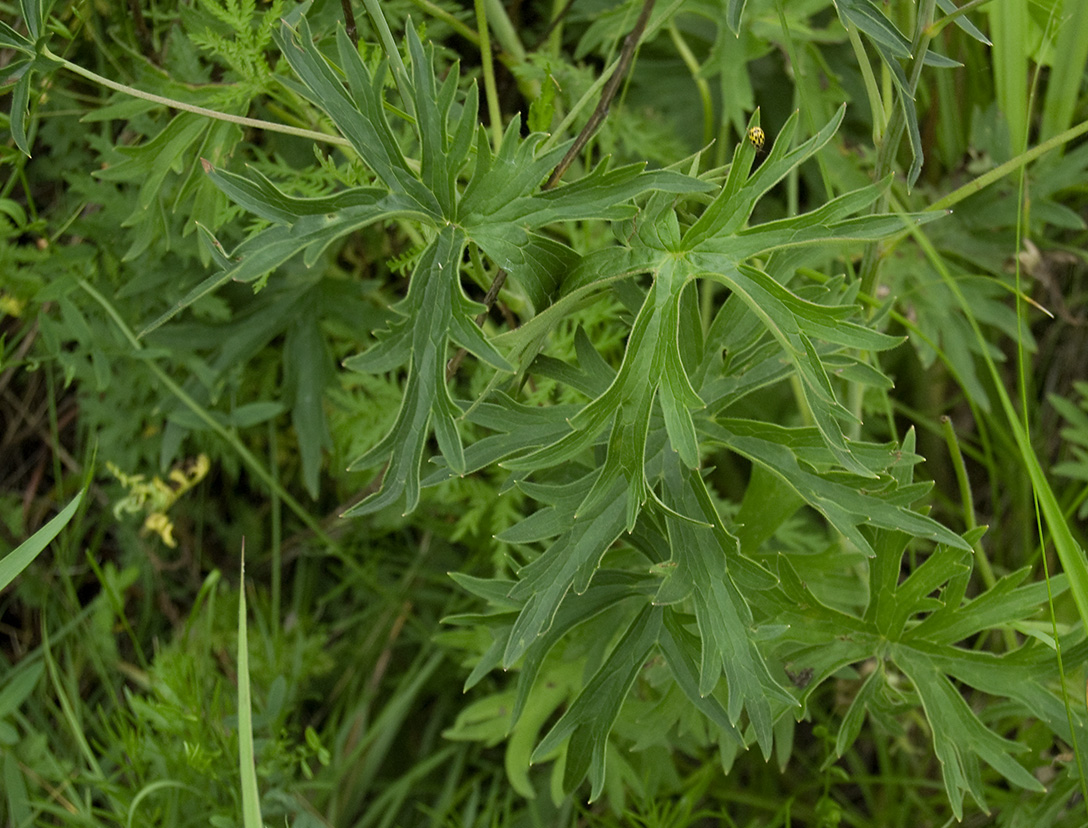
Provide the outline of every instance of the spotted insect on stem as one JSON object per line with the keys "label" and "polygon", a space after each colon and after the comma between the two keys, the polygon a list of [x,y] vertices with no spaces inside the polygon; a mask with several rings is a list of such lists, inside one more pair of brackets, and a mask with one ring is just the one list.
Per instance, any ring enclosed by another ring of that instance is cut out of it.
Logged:
{"label": "spotted insect on stem", "polygon": [[747,132],[747,140],[759,151],[763,149],[766,138],[765,132],[759,127],[750,127]]}

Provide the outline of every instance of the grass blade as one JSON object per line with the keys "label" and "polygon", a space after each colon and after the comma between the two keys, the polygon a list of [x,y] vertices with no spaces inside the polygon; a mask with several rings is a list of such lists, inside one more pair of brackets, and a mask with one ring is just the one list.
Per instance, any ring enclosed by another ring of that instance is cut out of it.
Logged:
{"label": "grass blade", "polygon": [[83,488],[60,513],[0,561],[0,591],[5,588],[37,557],[71,519],[78,508],[87,490]]}
{"label": "grass blade", "polygon": [[238,624],[238,702],[239,760],[244,828],[262,828],[253,744],[251,698],[248,669],[248,646],[244,570],[244,545],[243,541],[239,595]]}

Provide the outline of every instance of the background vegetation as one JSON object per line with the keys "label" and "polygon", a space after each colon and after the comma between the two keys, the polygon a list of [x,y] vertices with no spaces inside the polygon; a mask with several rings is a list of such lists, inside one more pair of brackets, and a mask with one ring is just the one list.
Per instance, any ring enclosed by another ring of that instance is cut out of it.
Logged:
{"label": "background vegetation", "polygon": [[8,825],[581,826],[1083,825],[1085,817],[1088,440],[1086,193],[1088,182],[1088,5],[1074,0],[873,3],[868,0],[321,1],[55,2],[0,3],[0,79],[8,91],[0,183],[0,553],[0,810]]}

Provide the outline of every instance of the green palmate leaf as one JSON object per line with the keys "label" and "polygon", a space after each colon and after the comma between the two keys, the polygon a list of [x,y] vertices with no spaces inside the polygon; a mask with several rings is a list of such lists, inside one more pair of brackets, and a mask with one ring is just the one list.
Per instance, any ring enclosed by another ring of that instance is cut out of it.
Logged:
{"label": "green palmate leaf", "polygon": [[564,790],[573,790],[588,774],[591,782],[591,801],[599,797],[603,789],[605,778],[605,760],[608,735],[619,713],[623,702],[643,667],[655,643],[661,625],[662,609],[646,606],[627,629],[606,660],[560,719],[531,754],[534,761],[544,757],[569,738],[565,753]]}
{"label": "green palmate leaf", "polygon": [[[739,453],[777,475],[811,506],[821,512],[841,532],[869,556],[875,554],[872,545],[858,527],[867,525],[903,530],[919,537],[930,538],[967,551],[971,547],[960,537],[934,520],[907,507],[925,491],[909,490],[909,503],[898,502],[897,489],[890,477],[880,474],[898,460],[895,447],[882,447],[883,459],[863,456],[858,445],[854,460],[864,468],[865,477],[848,482],[810,471],[798,462],[798,450],[817,450],[812,458],[818,462],[818,453],[824,450],[813,429],[790,429],[750,420],[724,420],[706,425],[706,433],[714,441]],[[822,464],[838,456],[829,453]],[[872,482],[867,478],[879,478],[880,482]]]}
{"label": "green palmate leaf", "polygon": [[[731,724],[736,725],[742,710],[746,710],[765,758],[769,758],[773,740],[770,698],[776,696],[787,705],[793,701],[774,681],[752,636],[753,619],[750,609],[733,580],[729,563],[740,555],[736,539],[714,530],[668,516],[667,522],[672,564],[655,598],[655,603],[674,603],[681,596],[689,596],[694,607],[701,645],[698,687],[699,695],[706,696],[716,687],[724,669],[729,690],[728,716]],[[674,461],[667,461],[664,488],[667,500],[677,512],[688,513],[699,512],[700,504],[691,485],[701,486],[696,473],[684,470]]]}
{"label": "green palmate leaf", "polygon": [[1045,583],[1033,583],[1023,586],[1019,586],[1031,571],[1027,567],[1002,578],[993,587],[960,607],[962,596],[955,593],[949,596],[942,595],[942,605],[915,626],[902,635],[902,641],[924,640],[944,644],[952,644],[967,639],[981,631],[1003,625],[1010,625],[1040,613],[1049,598],[1057,598],[1069,589],[1068,579],[1064,575],[1052,576],[1049,586]]}
{"label": "green palmate leaf", "polygon": [[482,132],[478,140],[476,167],[458,207],[461,222],[472,240],[497,264],[507,270],[525,289],[535,309],[539,312],[550,302],[561,277],[573,269],[578,258],[567,246],[533,231],[552,223],[604,219],[618,219],[634,214],[629,200],[651,190],[678,194],[699,192],[711,188],[706,182],[670,171],[646,171],[641,163],[607,171],[605,161],[580,180],[545,192],[541,188],[545,178],[562,156],[562,147],[538,155],[537,150],[545,136],[532,135],[520,141],[517,134],[518,119],[516,115],[505,137],[499,154],[494,158]]}
{"label": "green palmate leaf", "polygon": [[0,20],[0,46],[16,53],[0,70],[0,84],[14,78],[9,123],[11,135],[18,149],[26,155],[30,155],[26,121],[29,113],[30,87],[36,74],[49,72],[60,64],[51,54],[45,45],[45,19],[52,4],[25,0],[21,4],[24,20],[28,27],[29,38]]}
{"label": "green palmate leaf", "polygon": [[317,49],[306,19],[301,18],[296,32],[285,24],[275,35],[277,44],[304,86],[308,98],[328,114],[337,128],[349,141],[367,165],[389,189],[412,200],[418,209],[437,220],[442,214],[441,207],[434,194],[430,192],[411,169],[386,118],[382,90],[385,74],[384,64],[372,75],[348,40],[346,47],[341,39],[342,30],[338,30],[338,43],[343,64],[340,68],[347,77],[350,89],[345,87],[326,59]]}
{"label": "green palmate leaf", "polygon": [[[471,92],[457,118],[452,115],[457,83],[455,71],[440,85],[435,82],[430,62],[413,32],[408,37],[413,69],[406,90],[411,97],[422,154],[418,176],[412,171],[385,117],[381,86],[382,71],[369,71],[341,31],[338,35],[339,56],[351,95],[314,45],[305,19],[300,21],[296,32],[280,35],[280,44],[311,96],[331,117],[392,194],[381,199],[374,190],[357,190],[330,200],[293,201],[261,178],[247,182],[223,173],[216,180],[234,198],[270,219],[291,222],[292,234],[256,236],[234,253],[242,261],[228,272],[238,279],[279,263],[293,249],[308,247],[307,259],[337,236],[333,225],[345,226],[344,217],[360,210],[374,220],[392,215],[376,205],[393,203],[425,222],[457,218],[466,235],[458,236],[458,253],[466,237],[523,281],[533,304],[542,308],[555,284],[554,271],[574,261],[574,254],[557,242],[525,234],[551,222],[628,216],[633,209],[623,203],[647,189],[688,193],[707,188],[705,183],[667,171],[648,173],[639,165],[608,171],[602,165],[580,181],[547,193],[537,192],[565,148],[539,154],[541,135],[520,139],[518,122],[510,124],[498,155],[492,154],[483,131],[473,131],[477,97]],[[434,270],[446,267],[446,283],[457,283],[453,258],[437,263],[428,259],[416,271],[408,298],[397,309],[404,316],[372,351],[348,361],[347,366],[362,371],[389,371],[412,360],[405,399],[395,428],[352,467],[370,465],[393,452],[386,488],[352,511],[377,509],[406,490],[410,509],[418,499],[418,465],[427,431],[432,426],[451,471],[462,472],[466,463],[454,422],[455,408],[438,378],[420,380],[420,364],[433,373],[448,338],[503,370],[509,366],[469,320],[470,309],[457,289],[451,295],[454,312],[425,308],[440,295]],[[633,488],[627,512],[630,526],[645,495],[641,457],[623,439],[625,475]],[[694,429],[679,406],[668,403],[669,422],[689,462],[696,463]],[[458,197],[456,182],[475,139],[476,162],[464,194]],[[666,387],[690,405],[699,398],[675,380]],[[635,442],[647,426],[646,414],[633,420]],[[598,497],[609,488],[612,477],[605,475],[591,493]],[[632,410],[646,411],[652,395]],[[206,282],[193,295],[215,285]],[[317,213],[333,207],[337,213]]]}
{"label": "green palmate leaf", "polygon": [[814,347],[812,338],[821,339],[848,347],[881,350],[893,347],[899,340],[842,320],[852,312],[845,306],[836,309],[807,302],[794,295],[765,272],[744,264],[744,260],[760,252],[765,253],[790,247],[865,237],[879,238],[896,231],[899,218],[888,216],[841,219],[847,212],[861,207],[879,194],[880,187],[871,187],[839,198],[813,213],[731,234],[703,239],[687,256],[694,272],[728,286],[736,297],[743,301],[781,345],[801,380],[801,386],[818,427],[843,466],[856,473],[868,474],[852,457],[837,419],[850,416],[836,400],[825,368]]}
{"label": "green palmate leaf", "polygon": [[[954,611],[963,597],[959,590],[971,571],[970,553],[954,547],[939,545],[934,552],[904,580],[874,596],[870,607],[883,634],[893,639],[902,638],[910,618],[918,613],[929,611],[940,618],[942,611]],[[909,538],[899,532],[890,534],[889,543],[877,547],[877,554],[885,556],[884,565],[890,567],[891,562],[901,560]],[[928,597],[947,581],[949,587],[941,593],[940,599]],[[875,544],[885,539],[879,536]]]}
{"label": "green palmate leaf", "polygon": [[141,181],[138,210],[145,211],[158,196],[166,175],[172,171],[176,173],[182,170],[184,161],[183,155],[199,138],[208,127],[208,120],[191,113],[179,113],[152,139],[136,147],[120,147],[117,151],[124,157],[122,161],[93,173],[98,179],[119,181],[134,180]]}
{"label": "green palmate leaf", "polygon": [[758,464],[754,464],[740,507],[735,517],[735,534],[741,551],[749,555],[754,554],[765,541],[772,537],[777,529],[803,506],[805,501],[783,478]]}
{"label": "green palmate leaf", "polygon": [[541,187],[549,173],[562,158],[567,148],[565,144],[543,153],[538,152],[547,136],[536,132],[520,140],[520,115],[515,115],[505,131],[502,144],[497,155],[493,153],[482,127],[478,130],[475,164],[458,206],[458,217],[467,227],[478,228],[486,226],[490,217]]}
{"label": "green palmate leaf", "polygon": [[886,680],[882,666],[870,673],[857,691],[846,713],[843,717],[836,740],[836,755],[841,757],[847,751],[857,738],[860,733],[865,717],[868,708],[877,704],[877,696],[884,689]]}
{"label": "green palmate leaf", "polygon": [[441,231],[421,255],[413,274],[407,296],[393,308],[400,316],[372,356],[369,352],[346,361],[344,366],[359,371],[389,370],[408,361],[410,365],[403,400],[394,425],[381,441],[352,464],[353,469],[365,468],[390,458],[381,489],[350,510],[348,514],[366,514],[390,504],[402,494],[406,495],[406,512],[414,509],[419,500],[420,470],[425,444],[432,427],[443,456],[453,472],[465,473],[465,457],[456,422],[462,413],[450,396],[445,376],[448,341],[462,339],[469,349],[502,365],[504,361],[471,323],[458,325],[456,314],[467,319],[480,309],[464,295],[459,279],[459,270],[466,239],[459,229],[451,225]]}
{"label": "green palmate leaf", "polygon": [[[990,40],[963,14],[956,16],[955,24],[966,33],[983,44],[992,45]],[[951,15],[957,11],[957,7],[954,0],[936,0],[938,8],[947,14]]]}
{"label": "green palmate leaf", "polygon": [[526,652],[518,676],[517,691],[513,707],[513,722],[517,722],[523,713],[546,657],[560,640],[577,628],[603,617],[603,622],[594,624],[588,634],[607,636],[615,630],[615,612],[627,612],[624,602],[630,599],[645,601],[644,577],[622,572],[605,570],[597,573],[591,586],[575,601],[564,602],[556,614],[549,629]]}
{"label": "green palmate leaf", "polygon": [[[953,811],[961,815],[964,794],[969,793],[985,808],[978,759],[999,771],[1011,783],[1038,791],[1038,781],[1011,757],[1024,747],[991,731],[978,718],[948,678],[953,677],[992,694],[1012,698],[1046,720],[1058,733],[1067,730],[1065,711],[1052,686],[1056,671],[1051,652],[1034,641],[1005,657],[973,652],[948,645],[1008,619],[1024,618],[1036,611],[1045,598],[1045,583],[1018,587],[1025,573],[1014,573],[974,600],[963,604],[969,573],[969,551],[943,544],[905,579],[901,577],[901,560],[911,536],[893,528],[872,533],[876,557],[870,563],[870,600],[863,619],[822,605],[801,581],[787,559],[781,558],[779,570],[785,598],[778,621],[789,625],[788,638],[804,646],[790,657],[814,667],[819,677],[877,647],[912,680],[928,720]],[[857,736],[866,710],[880,721],[897,728],[889,703],[895,695],[901,707],[907,700],[890,686],[881,669],[865,680],[840,729],[836,750],[843,751]],[[891,469],[898,489],[912,490],[910,464]],[[838,637],[833,653],[827,651],[825,635]],[[978,529],[964,539],[975,544],[984,530]],[[1066,587],[1062,578],[1054,581],[1059,593]],[[913,434],[904,443],[905,450],[913,447]],[[931,597],[939,589],[939,600]]]}
{"label": "green palmate leaf", "polygon": [[20,77],[12,91],[12,101],[9,125],[12,137],[18,147],[25,155],[31,156],[26,129],[26,120],[28,113],[28,109],[30,86],[33,79],[33,71],[27,71]]}
{"label": "green palmate leaf", "polygon": [[747,176],[753,156],[748,146],[738,144],[727,180],[720,193],[699,218],[683,235],[683,249],[692,250],[703,242],[716,237],[728,237],[741,229],[750,216],[758,199],[793,169],[809,158],[830,141],[841,123],[846,110],[844,105],[837,110],[836,115],[814,136],[795,148],[789,149],[797,127],[799,112],[794,112],[783,126],[765,160],[754,174]]}
{"label": "green palmate leaf", "polygon": [[[463,106],[461,118],[456,124],[451,124],[451,110],[458,88],[459,70],[457,63],[451,68],[441,86],[437,88],[430,59],[424,55],[424,49],[413,29],[409,29],[407,41],[412,61],[411,83],[414,92],[415,112],[421,143],[420,179],[438,203],[442,215],[451,219],[456,213],[456,177],[467,158],[474,137],[477,113],[477,98],[476,85],[472,86]],[[347,66],[357,62],[357,52],[342,29],[338,29],[338,41],[342,62]]]}
{"label": "green palmate leaf", "polygon": [[730,30],[736,35],[740,35],[740,24],[746,2],[746,0],[729,0],[727,11],[727,24]]}
{"label": "green palmate leaf", "polygon": [[[470,473],[498,463],[506,458],[555,439],[569,431],[568,419],[577,412],[578,407],[571,405],[544,407],[523,405],[501,394],[495,394],[496,403],[485,403],[473,406],[465,415],[468,420],[476,424],[501,433],[482,438],[465,450],[465,472]],[[423,484],[429,486],[449,479],[450,473],[447,468],[433,473]]]}
{"label": "green palmate leaf", "polygon": [[633,530],[639,510],[650,495],[645,472],[652,408],[655,398],[660,404],[671,445],[691,468],[698,465],[697,439],[690,411],[703,408],[703,402],[690,384],[679,350],[679,320],[681,299],[686,283],[683,269],[666,260],[659,270],[634,323],[622,364],[610,386],[569,422],[571,429],[565,436],[525,456],[504,463],[509,469],[543,469],[574,459],[596,441],[602,430],[612,424],[605,465],[579,510],[591,511],[620,482],[627,484],[626,523],[628,531]]}
{"label": "green palmate leaf", "polygon": [[[998,698],[1010,698],[1021,705],[1025,715],[1042,720],[1053,732],[1068,743],[1082,743],[1088,734],[1088,726],[1082,718],[1074,718],[1072,724],[1077,732],[1070,732],[1070,719],[1058,685],[1060,678],[1057,661],[1054,657],[1054,642],[1030,641],[1015,651],[1003,655],[945,646],[934,646],[918,641],[912,642],[911,647],[923,653],[928,663],[955,680]],[[1078,632],[1064,638],[1061,644],[1065,664],[1082,663],[1088,643]]]}
{"label": "green palmate leaf", "polygon": [[9,128],[13,139],[18,149],[26,155],[30,156],[30,147],[27,132],[27,120],[29,113],[30,89],[36,74],[49,72],[58,66],[54,59],[34,53],[32,44],[6,26],[5,30],[0,30],[0,42],[20,54],[27,54],[31,56],[16,58],[0,70],[0,82],[17,79],[13,87],[9,121]]}
{"label": "green palmate leaf", "polygon": [[887,17],[868,0],[840,0],[835,5],[840,15],[870,37],[876,45],[884,48],[890,56],[900,59],[911,58],[910,42],[891,22]]}
{"label": "green palmate leaf", "polygon": [[[206,244],[210,245],[214,260],[220,265],[227,264],[224,270],[209,277],[193,288],[171,308],[144,328],[141,337],[157,329],[193,303],[231,281],[254,282],[300,253],[304,253],[304,263],[311,267],[333,242],[363,227],[396,217],[416,217],[420,215],[414,202],[393,194],[377,198],[381,191],[366,189],[344,194],[344,200],[353,201],[352,205],[331,213],[302,212],[286,230],[280,225],[259,232],[243,242],[228,256],[210,233],[201,232]],[[280,198],[268,201],[263,209],[266,214],[280,213],[282,201],[288,198],[280,192]],[[255,187],[245,193],[248,200],[258,192]],[[229,180],[224,176],[219,181]]]}
{"label": "green palmate leaf", "polygon": [[969,793],[985,809],[987,804],[982,789],[978,760],[982,759],[1012,783],[1028,790],[1043,791],[1043,785],[1009,755],[1028,751],[1027,746],[999,736],[984,725],[952,684],[932,662],[917,650],[895,649],[894,659],[913,683],[931,726],[935,752],[941,763],[942,776],[953,811],[959,820],[963,816],[962,805],[964,794]]}
{"label": "green palmate leaf", "polygon": [[[731,175],[721,195],[683,237],[660,235],[672,213],[665,201],[652,208],[636,238],[649,249],[636,247],[629,254],[608,252],[587,259],[563,286],[572,293],[588,288],[586,277],[604,283],[632,270],[644,268],[654,271],[655,281],[635,323],[622,368],[613,385],[571,423],[575,431],[557,443],[507,464],[511,469],[537,467],[568,461],[591,444],[621,406],[629,406],[633,412],[648,411],[648,398],[657,390],[671,443],[689,465],[696,465],[696,438],[689,411],[703,407],[678,356],[678,302],[688,278],[697,273],[722,282],[743,299],[781,343],[802,380],[802,386],[818,426],[842,464],[855,473],[868,474],[852,457],[837,420],[850,414],[836,401],[827,373],[811,341],[813,337],[848,347],[878,350],[894,346],[899,340],[843,320],[854,311],[846,306],[835,309],[802,301],[766,274],[743,264],[751,256],[793,246],[882,237],[901,229],[901,219],[891,216],[844,218],[877,198],[887,182],[841,196],[812,213],[748,230],[740,229],[759,193],[829,140],[839,122],[836,118],[818,135],[794,152],[771,158],[750,181]],[[601,478],[602,486],[623,475],[631,486],[631,509],[645,501],[646,486],[630,469],[622,472],[615,456],[611,476]],[[678,244],[692,246],[680,264],[669,251]],[[627,457],[638,456],[639,446],[627,444]],[[645,420],[631,414],[624,421],[632,425]],[[614,436],[623,427],[618,420],[613,424]],[[629,431],[637,441],[641,430]]]}
{"label": "green palmate leaf", "polygon": [[42,37],[45,32],[46,21],[55,0],[20,0],[20,8],[23,18],[27,25],[31,38],[37,40]]}
{"label": "green palmate leaf", "polygon": [[679,612],[667,611],[664,616],[664,624],[659,634],[659,646],[677,683],[689,701],[720,729],[724,735],[739,746],[744,746],[744,739],[732,722],[725,708],[714,695],[703,695],[699,689],[699,664],[701,656],[701,642],[699,637],[688,630]]}
{"label": "green palmate leaf", "polygon": [[[815,422],[830,449],[844,468],[861,475],[872,476],[872,472],[864,467],[853,455],[838,421],[838,417],[850,417],[849,413],[838,402],[823,364],[816,354],[803,318],[796,315],[778,297],[781,291],[773,280],[751,268],[743,268],[733,274],[715,273],[716,279],[728,285],[764,322],[767,328],[781,344],[796,370]],[[829,326],[825,323],[821,326],[825,329]]]}
{"label": "green palmate leaf", "polygon": [[[503,660],[504,668],[513,665],[538,639],[550,626],[564,598],[571,589],[580,594],[586,591],[603,555],[625,529],[625,502],[621,495],[623,485],[616,481],[609,493],[612,497],[600,499],[593,509],[576,514],[576,510],[599,473],[592,473],[571,486],[567,486],[555,503],[558,520],[569,528],[559,536],[543,555],[519,571],[519,583],[511,591],[510,596],[525,603],[515,623]],[[534,496],[543,497],[543,492],[538,488],[529,490]]]}
{"label": "green palmate leaf", "polygon": [[[645,171],[645,164],[633,164],[608,170],[607,159],[602,161],[588,174],[574,182],[540,192],[541,172],[545,176],[559,159],[555,150],[535,158],[535,146],[543,136],[532,136],[523,143],[529,146],[518,151],[523,157],[499,158],[489,164],[486,175],[479,172],[480,160],[461,205],[461,214],[468,229],[499,223],[536,228],[552,223],[595,219],[618,220],[635,215],[636,209],[627,201],[646,192],[684,194],[709,191],[713,185],[689,176],[666,170]],[[528,172],[521,169],[520,165],[528,166]],[[518,125],[516,115],[512,126]]]}
{"label": "green palmate leaf", "polygon": [[[206,162],[204,166],[209,178],[237,205],[259,217],[274,223],[290,225],[302,217],[332,214],[345,210],[371,207],[389,194],[384,188],[355,187],[328,196],[312,198],[302,198],[287,195],[259,171],[253,168],[248,169],[248,177],[239,175],[217,168]],[[410,206],[404,202],[405,209]]]}
{"label": "green palmate leaf", "polygon": [[515,719],[510,732],[504,764],[510,783],[522,796],[533,797],[535,793],[529,779],[533,751],[540,738],[540,732],[547,722],[553,719],[562,704],[568,700],[582,683],[584,667],[577,662],[562,662],[551,667],[538,683],[532,694],[526,700],[526,705]]}
{"label": "green palmate leaf", "polygon": [[[0,46],[17,51],[27,56],[31,56],[35,53],[33,41],[17,31],[4,21],[0,21]],[[23,61],[13,61],[14,66],[10,63],[4,67],[5,74],[1,76],[5,80],[11,77],[19,77],[25,70]]]}

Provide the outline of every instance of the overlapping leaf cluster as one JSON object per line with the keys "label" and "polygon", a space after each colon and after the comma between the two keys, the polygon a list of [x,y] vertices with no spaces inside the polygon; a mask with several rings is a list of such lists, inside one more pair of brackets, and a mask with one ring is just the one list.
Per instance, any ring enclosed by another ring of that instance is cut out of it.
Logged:
{"label": "overlapping leaf cluster", "polygon": [[[661,700],[660,721],[695,717],[726,759],[753,742],[769,757],[779,723],[800,711],[808,693],[787,688],[784,663],[812,669],[814,688],[843,666],[878,658],[844,723],[839,749],[852,742],[865,710],[879,719],[896,691],[886,676],[901,670],[931,723],[949,794],[958,814],[965,791],[980,799],[978,756],[1023,788],[1038,785],[1011,757],[1018,747],[990,731],[959,697],[948,676],[997,694],[996,670],[1036,670],[1043,655],[1030,647],[1003,659],[966,658],[955,642],[984,628],[990,596],[963,606],[965,579],[953,576],[937,601],[929,597],[970,554],[970,543],[914,508],[928,486],[912,483],[913,445],[875,445],[846,438],[852,415],[839,399],[837,376],[879,386],[888,384],[869,356],[899,343],[864,320],[855,304],[856,289],[835,278],[820,287],[791,288],[793,273],[828,246],[882,238],[935,216],[859,215],[876,201],[889,182],[861,188],[800,216],[748,227],[757,199],[832,139],[843,112],[795,147],[796,119],[791,117],[758,167],[752,146],[739,146],[725,175],[684,173],[602,165],[575,181],[547,191],[542,184],[567,149],[510,123],[496,151],[478,122],[476,86],[462,95],[456,66],[439,82],[419,37],[408,31],[406,69],[399,54],[369,66],[342,31],[337,32],[335,60],[321,53],[304,18],[295,16],[276,36],[303,96],[322,109],[373,174],[373,183],[319,198],[292,197],[261,176],[208,168],[209,175],[233,201],[270,223],[228,254],[206,236],[222,270],[188,295],[181,307],[228,280],[255,281],[300,252],[308,265],[332,242],[366,225],[394,220],[415,222],[426,239],[390,327],[345,367],[362,372],[403,372],[403,398],[393,428],[354,465],[385,468],[381,489],[352,511],[359,515],[402,501],[415,509],[422,487],[498,465],[539,507],[501,537],[525,557],[515,580],[453,577],[491,605],[486,614],[453,618],[452,623],[487,628],[494,640],[467,680],[470,687],[495,668],[520,667],[511,704],[469,708],[452,738],[510,737],[509,769],[517,790],[531,794],[525,763],[559,756],[565,791],[589,778],[592,798],[605,790],[612,732],[634,687],[656,673],[639,692]],[[761,558],[745,529],[726,519],[708,479],[707,457],[726,452],[745,458],[797,507],[807,503],[872,563],[869,600],[855,613],[829,608],[805,585],[788,558]],[[612,289],[625,298],[633,317],[622,363],[614,370],[582,334],[574,362],[542,355],[550,331],[586,299]],[[466,250],[508,272],[527,309],[521,328],[489,338],[473,319],[484,308],[467,297],[460,282]],[[753,398],[769,385],[792,381],[813,425],[789,428],[751,416]],[[446,364],[455,347],[464,348],[496,372],[485,396],[456,400]],[[585,405],[528,406],[517,399],[525,375],[548,376],[585,394]],[[614,221],[621,241],[587,252],[568,245],[558,225],[589,220]],[[1063,729],[1042,673],[1012,696]],[[912,539],[937,542],[937,552],[905,582],[897,584],[900,558]],[[695,292],[707,282],[721,285],[729,295],[707,327],[698,316]],[[390,72],[398,82],[410,138],[391,126],[384,91]],[[987,595],[1011,597],[1027,612],[1034,594],[1013,577]],[[433,434],[440,468],[424,479],[422,467]],[[461,432],[466,421],[487,435],[466,446]],[[543,723],[561,709],[557,722],[541,736]]]}

